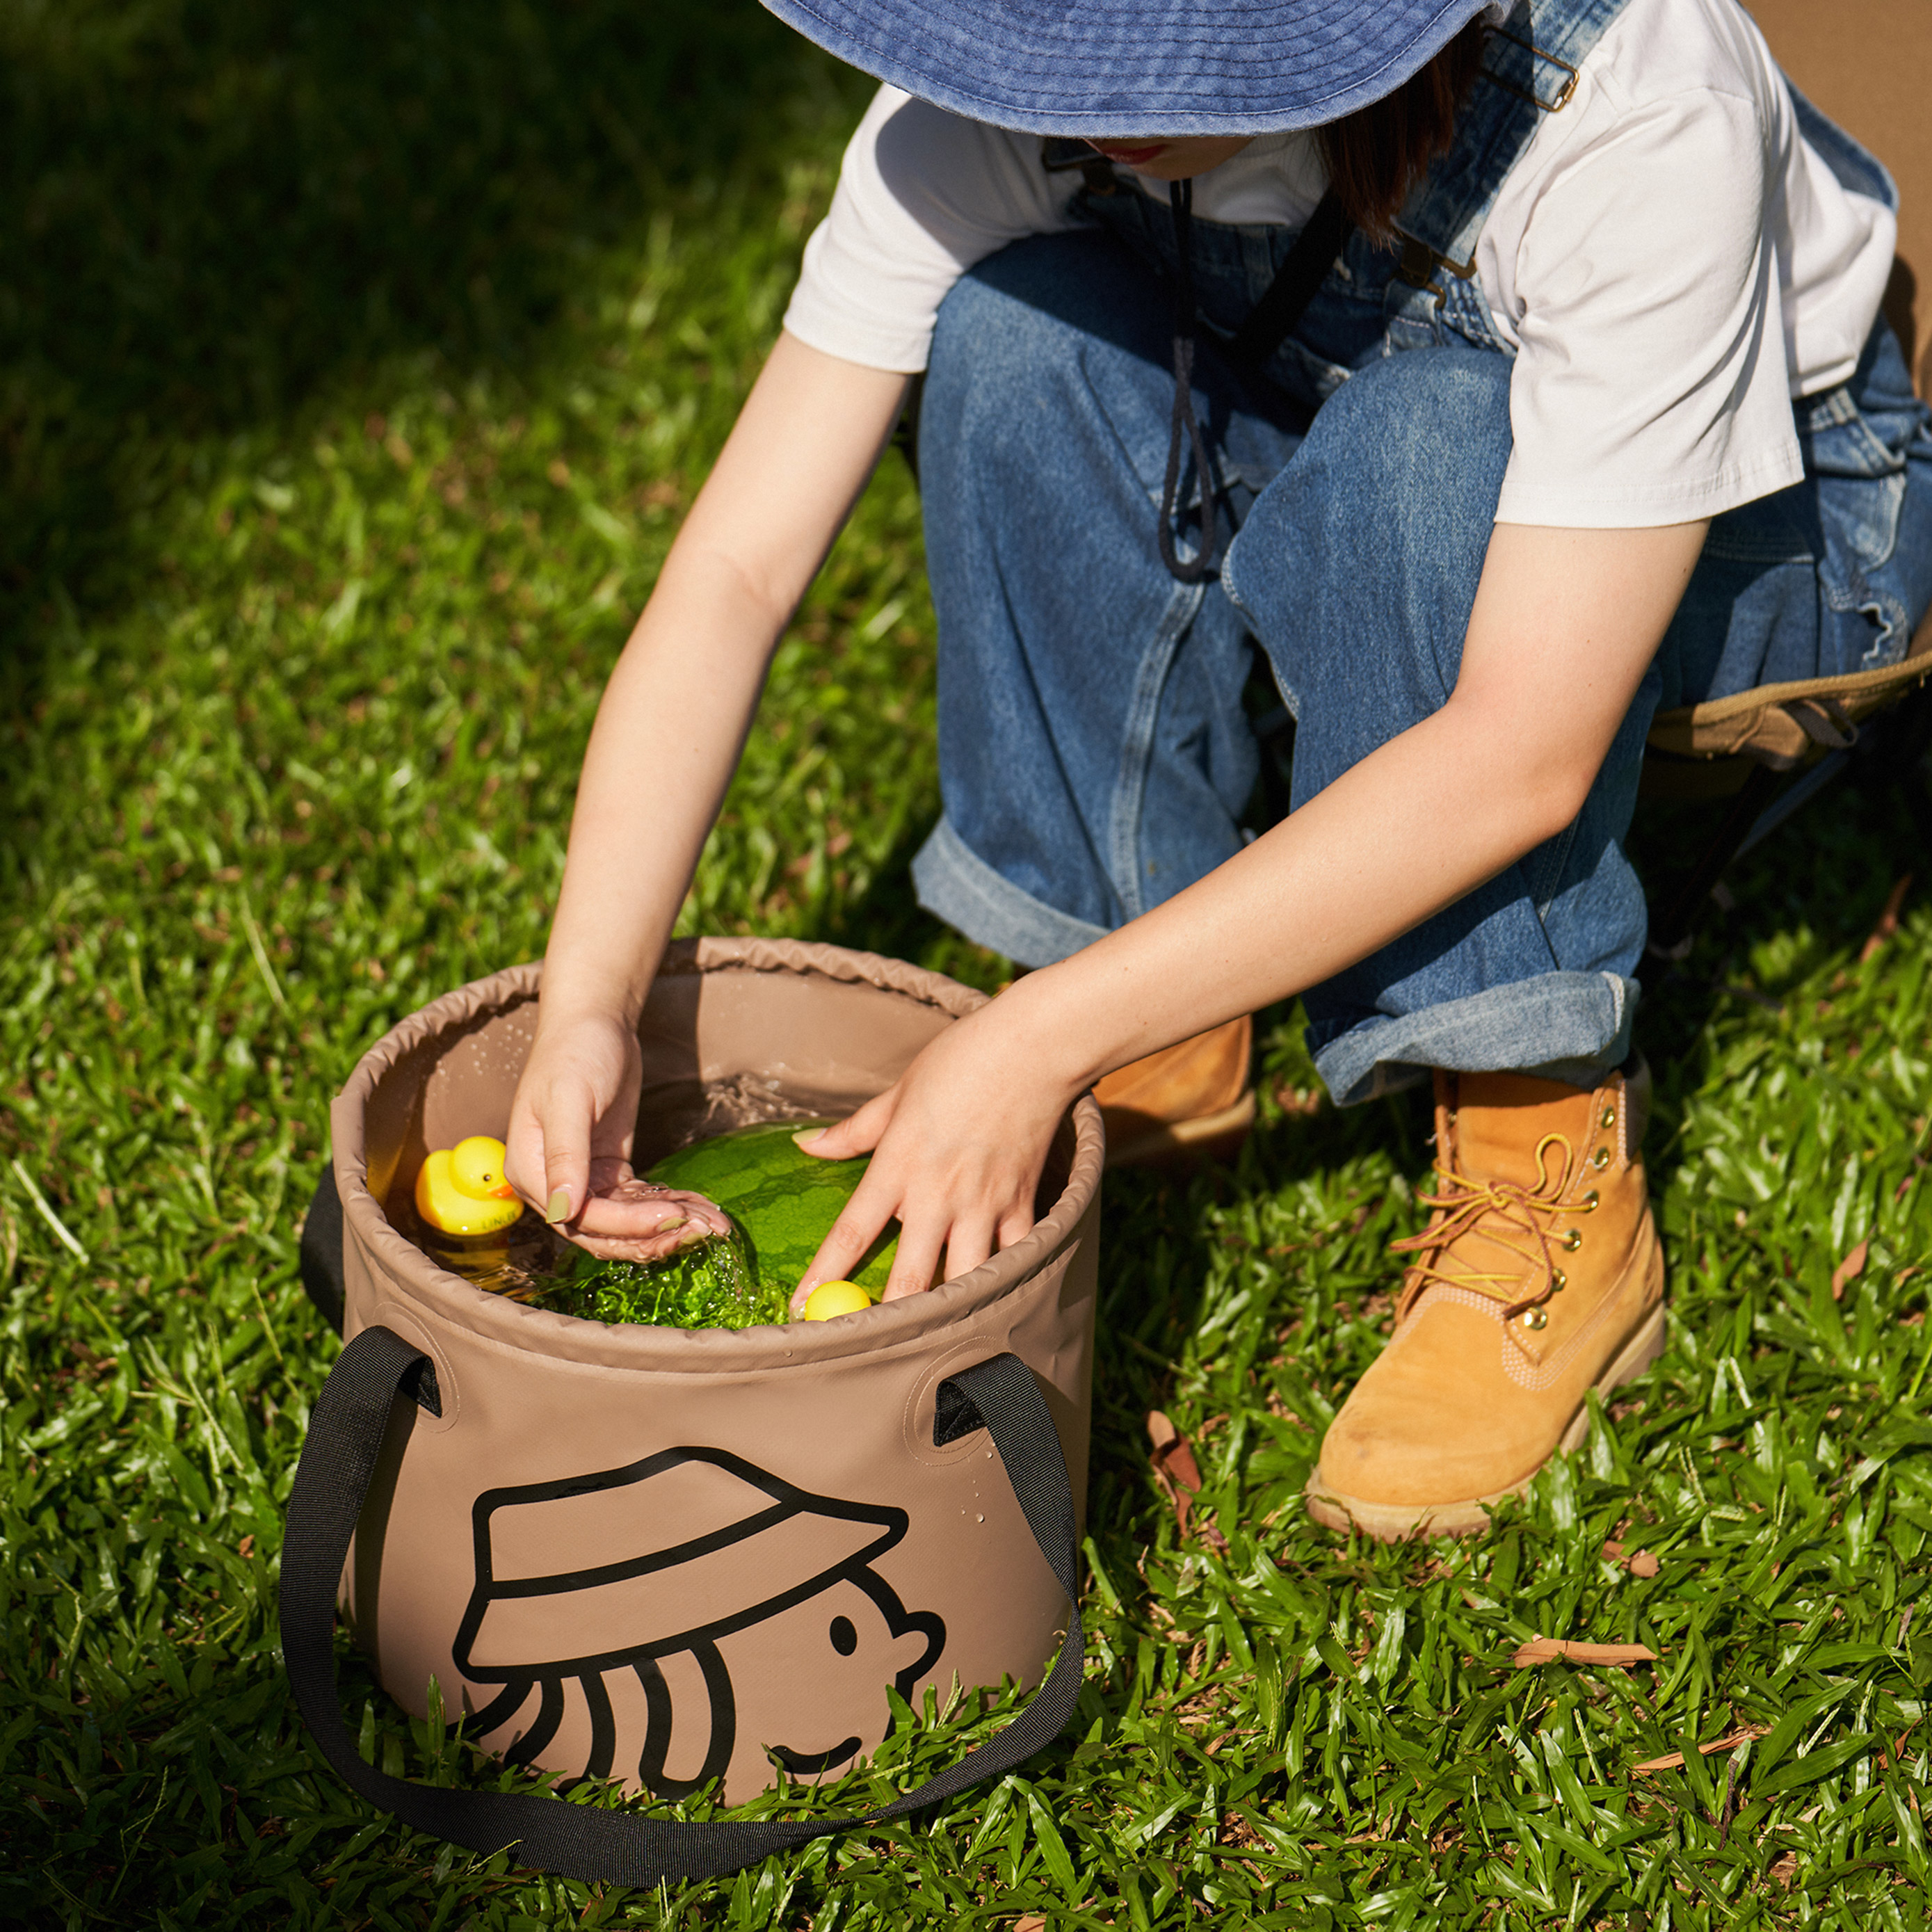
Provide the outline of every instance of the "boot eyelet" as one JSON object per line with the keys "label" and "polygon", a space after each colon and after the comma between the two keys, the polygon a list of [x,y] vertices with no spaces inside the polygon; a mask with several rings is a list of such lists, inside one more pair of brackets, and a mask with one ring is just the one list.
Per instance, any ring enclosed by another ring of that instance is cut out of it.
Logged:
{"label": "boot eyelet", "polygon": [[1561,1245],[1566,1252],[1574,1252],[1580,1250],[1582,1244],[1583,1238],[1580,1228],[1572,1228],[1567,1232]]}
{"label": "boot eyelet", "polygon": [[1562,1292],[1567,1286],[1567,1275],[1560,1269],[1552,1269],[1551,1286],[1552,1292]]}
{"label": "boot eyelet", "polygon": [[1540,1330],[1547,1327],[1548,1316],[1545,1310],[1539,1307],[1527,1310],[1522,1318],[1524,1326],[1533,1330]]}
{"label": "boot eyelet", "polygon": [[1590,1165],[1594,1168],[1600,1171],[1608,1166],[1610,1157],[1609,1149],[1600,1147],[1594,1151],[1590,1158]]}
{"label": "boot eyelet", "polygon": [[1616,1119],[1616,1112],[1614,1106],[1606,1106],[1602,1111],[1600,1118],[1600,1126],[1606,1130],[1615,1126]]}
{"label": "boot eyelet", "polygon": [[1586,1213],[1594,1211],[1600,1203],[1598,1191],[1593,1189],[1588,1191],[1582,1198],[1579,1205],[1580,1211]]}

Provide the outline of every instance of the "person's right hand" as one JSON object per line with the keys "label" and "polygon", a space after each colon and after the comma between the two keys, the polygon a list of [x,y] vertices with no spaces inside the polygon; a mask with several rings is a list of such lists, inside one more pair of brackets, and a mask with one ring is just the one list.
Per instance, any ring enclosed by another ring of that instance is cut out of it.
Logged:
{"label": "person's right hand", "polygon": [[634,1178],[629,1161],[640,1085],[640,1055],[635,1031],[620,1015],[596,1013],[539,1023],[538,1032],[514,1100],[507,1142],[506,1177],[520,1196],[568,1238],[600,1258],[650,1262],[729,1228],[724,1214],[702,1196],[660,1187]]}

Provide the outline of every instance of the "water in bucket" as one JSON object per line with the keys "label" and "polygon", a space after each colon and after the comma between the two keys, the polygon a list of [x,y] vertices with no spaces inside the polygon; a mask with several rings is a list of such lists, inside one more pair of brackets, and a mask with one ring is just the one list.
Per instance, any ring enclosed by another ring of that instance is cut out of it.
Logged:
{"label": "water in bucket", "polygon": [[[453,1238],[428,1225],[406,1198],[391,1209],[394,1223],[442,1266],[486,1291],[580,1318],[689,1328],[746,1327],[785,1322],[792,1292],[866,1168],[867,1157],[833,1162],[815,1159],[796,1148],[791,1137],[802,1128],[826,1121],[788,1111],[788,1117],[703,1133],[659,1159],[643,1178],[661,1185],[702,1195],[724,1210],[732,1223],[728,1235],[702,1240],[658,1262],[602,1261],[560,1238],[529,1209],[509,1228],[487,1237]],[[849,1277],[878,1295],[888,1276],[897,1240],[890,1228]],[[730,1096],[724,1105],[706,1108],[703,1126],[730,1117]]]}

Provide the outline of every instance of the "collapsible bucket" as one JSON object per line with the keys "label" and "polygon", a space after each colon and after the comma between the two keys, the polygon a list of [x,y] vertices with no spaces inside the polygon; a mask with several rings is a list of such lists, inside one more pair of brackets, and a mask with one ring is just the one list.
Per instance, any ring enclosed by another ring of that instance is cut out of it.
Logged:
{"label": "collapsible bucket", "polygon": [[[873,1818],[908,1811],[1016,1765],[1058,1732],[1078,1694],[1081,1656],[1075,1558],[1087,1460],[1102,1125],[1090,1096],[1072,1109],[1053,1145],[1030,1236],[935,1291],[826,1322],[700,1331],[587,1322],[494,1296],[444,1270],[390,1223],[385,1203],[406,1200],[427,1151],[475,1132],[502,1136],[535,1027],[541,969],[531,964],[462,987],[404,1022],[362,1058],[333,1107],[333,1165],[304,1232],[304,1276],[323,1304],[338,1294],[346,1347],[315,1407],[290,1505],[282,1591],[284,1654],[305,1718],[346,1780],[408,1821],[487,1853],[518,1840],[521,1863],[634,1885],[729,1870],[774,1849],[864,1821],[681,1825],[529,1796],[436,1790],[386,1777],[363,1762],[340,1713],[331,1640],[337,1599],[388,1691],[422,1715],[432,1680],[472,1739],[510,1760],[676,1797],[718,1778],[734,1804],[774,1783],[833,1778],[863,1760],[891,1728],[891,1698],[1039,1679],[1060,1638],[1054,1670],[1024,1713],[992,1741]],[[705,939],[671,948],[639,1022],[644,1074],[634,1162],[640,1172],[728,1094],[737,1105],[842,1114],[892,1082],[926,1043],[985,996],[906,964],[821,945]]]}

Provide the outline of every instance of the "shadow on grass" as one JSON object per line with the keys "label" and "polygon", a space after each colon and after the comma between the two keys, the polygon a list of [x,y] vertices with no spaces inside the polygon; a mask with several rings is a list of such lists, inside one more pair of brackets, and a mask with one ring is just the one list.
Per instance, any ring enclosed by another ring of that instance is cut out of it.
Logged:
{"label": "shadow on grass", "polygon": [[[1706,906],[1688,957],[1666,970],[1647,960],[1641,970],[1645,995],[1636,1032],[1656,1078],[1660,1127],[1648,1137],[1654,1191],[1666,1185],[1677,1156],[1670,1143],[1682,1101],[1705,1077],[1717,1022],[1748,1008],[1782,1018],[1787,992],[1838,953],[1857,954],[1897,886],[1913,873],[1922,892],[1928,880],[1926,859],[1912,809],[1900,788],[1916,785],[1922,798],[1929,782],[1923,765],[1909,772],[1879,775],[1898,784],[1842,782],[1821,794],[1726,874],[1723,896]],[[1640,811],[1630,843],[1632,856],[1651,891],[1653,908],[1714,829],[1719,808],[1652,806]]]}
{"label": "shadow on grass", "polygon": [[776,166],[801,115],[840,102],[858,85],[749,0],[702,7],[617,0],[427,0],[404,9],[358,0],[76,2],[0,14],[0,626],[14,682],[63,622],[63,603],[93,610],[130,593],[153,566],[139,540],[144,514],[194,461],[192,442],[276,422],[344,376],[400,355],[430,352],[458,369],[528,358],[594,254],[648,219],[655,202],[728,168],[736,178]]}

